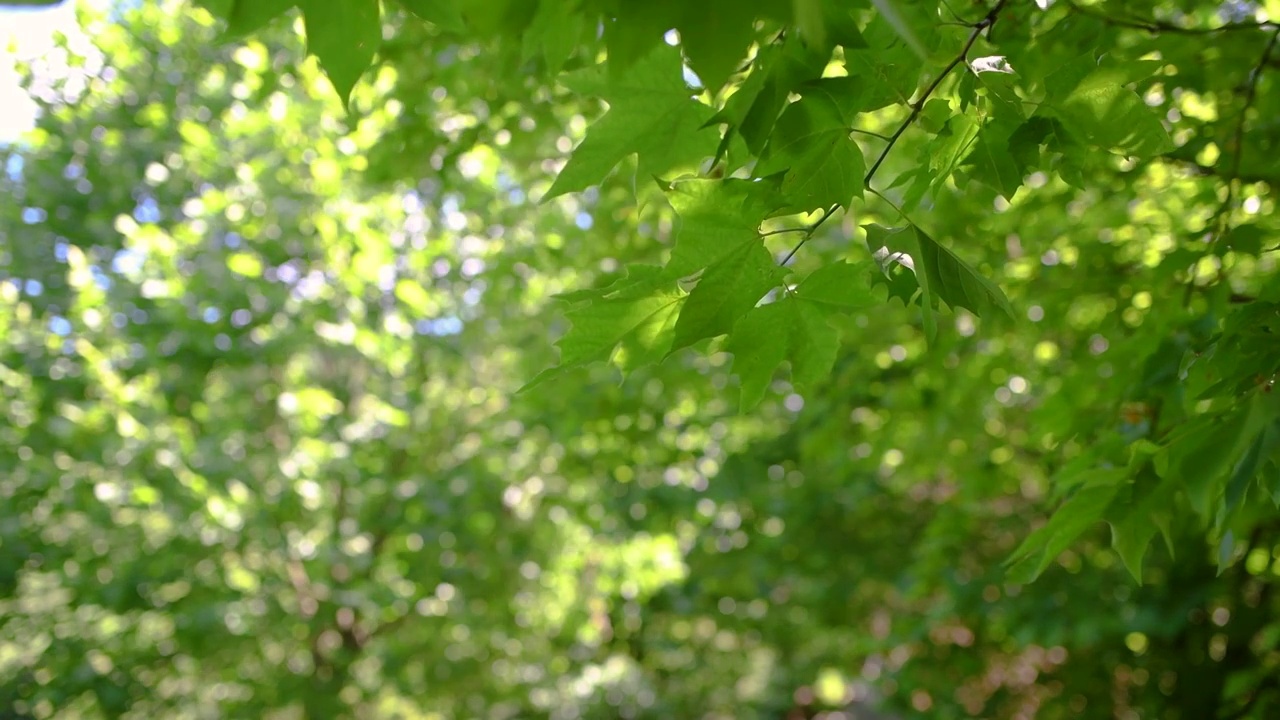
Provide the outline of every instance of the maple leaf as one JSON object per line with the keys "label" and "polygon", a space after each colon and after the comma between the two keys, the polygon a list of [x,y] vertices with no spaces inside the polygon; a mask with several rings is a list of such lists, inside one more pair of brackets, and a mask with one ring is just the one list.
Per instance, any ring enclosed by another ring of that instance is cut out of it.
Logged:
{"label": "maple leaf", "polygon": [[737,319],[752,309],[769,290],[777,286],[785,275],[785,270],[777,265],[758,237],[740,244],[728,255],[707,269],[691,292],[676,324],[672,350],[680,349],[703,339],[729,333]]}
{"label": "maple leaf", "polygon": [[756,175],[765,176],[786,170],[782,190],[801,209],[825,208],[835,203],[847,207],[853,198],[863,196],[865,163],[860,147],[850,137],[850,132],[840,109],[832,99],[822,94],[814,94],[791,104],[777,122],[774,136],[756,170]]}
{"label": "maple leaf", "polygon": [[779,301],[754,308],[736,323],[724,349],[734,355],[732,370],[739,376],[741,384],[740,411],[745,412],[753,408],[762,400],[777,367],[785,361],[790,364],[792,381],[798,388],[807,388],[829,374],[834,364],[839,345],[838,332],[828,321],[827,314],[820,305],[795,297],[787,296]]}
{"label": "maple leaf", "polygon": [[345,105],[349,103],[352,90],[363,74],[370,66],[382,42],[382,30],[380,18],[380,6],[377,0],[356,0],[344,2],[333,2],[329,0],[303,0],[301,6],[303,11],[308,52],[316,56],[330,81]]}
{"label": "maple leaf", "polygon": [[693,98],[693,91],[683,80],[680,50],[664,44],[657,47],[618,78],[609,77],[605,69],[599,66],[566,77],[562,82],[577,93],[599,97],[610,103],[609,111],[592,125],[543,199],[548,200],[563,194],[582,190],[601,181],[624,157],[638,154],[638,171],[643,176],[659,176],[675,168],[693,164],[714,152],[718,137],[701,129],[713,111]]}
{"label": "maple leaf", "polygon": [[762,221],[771,216],[779,205],[778,183],[774,181],[722,180],[698,179],[674,183],[666,194],[680,220],[680,228],[668,267],[672,274],[682,277],[698,272],[714,264],[736,250],[742,243],[759,242],[759,227]]}
{"label": "maple leaf", "polygon": [[559,364],[542,372],[517,391],[524,392],[572,368],[615,359],[624,370],[659,361],[670,349],[675,321],[687,296],[658,267],[641,265],[630,268],[627,278],[601,290],[576,292],[561,298],[577,303],[575,307],[564,313],[571,323],[570,329],[556,344],[560,351]]}

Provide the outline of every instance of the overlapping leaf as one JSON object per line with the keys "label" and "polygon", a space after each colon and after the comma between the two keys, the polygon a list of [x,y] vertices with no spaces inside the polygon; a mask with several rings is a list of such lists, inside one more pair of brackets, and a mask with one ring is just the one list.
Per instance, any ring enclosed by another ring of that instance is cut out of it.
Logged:
{"label": "overlapping leaf", "polygon": [[582,40],[586,19],[571,2],[541,2],[523,39],[522,58],[527,61],[535,57],[541,59],[548,74],[555,77]]}
{"label": "overlapping leaf", "polygon": [[1086,76],[1064,97],[1052,103],[1051,109],[1063,122],[1068,131],[1094,146],[1120,151],[1126,154],[1144,157],[1166,153],[1174,148],[1173,142],[1160,120],[1136,93],[1121,83],[1128,78],[1123,68],[1102,68]]}
{"label": "overlapping leaf", "polygon": [[707,268],[690,294],[676,324],[672,350],[677,350],[704,339],[728,333],[736,321],[755,306],[762,296],[778,285],[785,273],[775,262],[758,237],[742,243],[726,256]]}
{"label": "overlapping leaf", "polygon": [[416,16],[433,24],[442,29],[454,32],[460,32],[465,30],[465,21],[457,3],[461,0],[399,0],[402,5]]}
{"label": "overlapping leaf", "polygon": [[695,179],[672,184],[666,195],[679,218],[679,231],[667,268],[674,276],[683,277],[699,272],[732,254],[744,243],[759,242],[759,224],[774,213],[780,204],[777,182],[764,181]]}
{"label": "overlapping leaf", "polygon": [[564,298],[577,304],[565,313],[572,327],[556,344],[560,351],[559,364],[542,372],[521,388],[520,392],[530,389],[570,369],[614,359],[624,370],[659,361],[670,349],[676,320],[687,295],[657,266],[632,266],[628,276],[614,285],[597,291],[576,292]]}
{"label": "overlapping leaf", "polygon": [[775,302],[754,308],[736,323],[725,348],[734,355],[733,370],[741,379],[741,410],[745,412],[756,406],[763,398],[777,368],[784,362],[790,363],[792,383],[802,389],[810,387],[830,373],[839,347],[839,335],[829,321],[832,314],[871,307],[883,301],[872,292],[868,283],[868,267],[839,261],[825,266],[814,272],[794,290]]}
{"label": "overlapping leaf", "polygon": [[1093,471],[1092,477],[1057,510],[1046,524],[1027,537],[1005,562],[1008,567],[1007,577],[1012,582],[1025,584],[1034,581],[1065,550],[1084,532],[1105,518],[1108,509],[1121,490],[1121,484],[1128,474],[1125,468]]}
{"label": "overlapping leaf", "polygon": [[815,93],[790,105],[778,120],[773,139],[767,147],[756,171],[759,177],[785,171],[782,189],[787,198],[799,208],[806,210],[838,204],[845,207],[856,197],[863,197],[865,162],[860,148],[850,136],[849,128],[836,104],[827,95]]}
{"label": "overlapping leaf", "polygon": [[563,83],[577,92],[602,98],[610,104],[608,112],[589,127],[586,138],[579,144],[545,196],[544,201],[569,192],[582,190],[600,181],[626,156],[638,154],[640,176],[659,176],[674,168],[692,164],[713,153],[718,139],[715,133],[702,129],[713,110],[694,99],[682,76],[680,50],[662,43],[636,63],[622,77],[610,78],[603,67],[595,67],[565,77]]}
{"label": "overlapping leaf", "polygon": [[749,150],[757,155],[762,152],[787,101],[788,94],[805,82],[820,77],[828,59],[795,37],[787,37],[780,43],[766,45],[759,50],[748,77],[709,122],[728,125],[724,143],[734,136],[740,136]]}
{"label": "overlapping leaf", "polygon": [[758,228],[776,203],[772,183],[756,183],[740,180],[695,180],[677,183],[669,190],[668,196],[680,219],[679,234],[666,270],[677,278],[701,273],[697,286],[692,291],[677,323],[673,351],[703,339],[727,333],[741,316],[752,308],[769,289],[779,284],[783,274],[763,245]]}
{"label": "overlapping leaf", "polygon": [[1014,313],[1011,305],[1000,288],[971,267],[955,254],[937,242],[916,225],[892,229],[874,223],[865,226],[868,247],[875,253],[884,249],[898,256],[904,255],[910,258],[922,295],[923,316],[926,333],[932,339],[936,334],[936,322],[932,309],[935,296],[952,308],[964,308],[980,316],[997,309],[1012,317]]}
{"label": "overlapping leaf", "polygon": [[837,332],[829,323],[824,312],[814,304],[789,296],[779,301],[753,309],[737,323],[725,348],[734,355],[733,370],[741,379],[741,409],[745,412],[758,404],[763,397],[777,367],[785,361],[790,363],[793,383],[802,388],[819,380],[829,373],[834,363],[839,343]]}
{"label": "overlapping leaf", "polygon": [[296,0],[228,0],[230,9],[225,9],[227,24],[226,33],[227,37],[238,37],[248,35],[261,29],[274,19],[296,6]]}

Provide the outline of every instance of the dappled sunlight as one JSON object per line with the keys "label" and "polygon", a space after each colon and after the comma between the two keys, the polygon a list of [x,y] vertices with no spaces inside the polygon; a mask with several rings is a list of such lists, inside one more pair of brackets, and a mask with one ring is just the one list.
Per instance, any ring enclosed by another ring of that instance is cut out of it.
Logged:
{"label": "dappled sunlight", "polygon": [[1163,3],[802,3],[756,17],[725,1],[596,18],[594,7],[546,2],[311,4],[280,17],[240,1],[81,3],[78,32],[18,50],[34,128],[1,127],[0,284],[0,715],[27,718],[723,718],[1094,717],[1271,717],[1277,706],[1277,473],[1275,151],[1280,150],[1273,3],[1238,10]]}

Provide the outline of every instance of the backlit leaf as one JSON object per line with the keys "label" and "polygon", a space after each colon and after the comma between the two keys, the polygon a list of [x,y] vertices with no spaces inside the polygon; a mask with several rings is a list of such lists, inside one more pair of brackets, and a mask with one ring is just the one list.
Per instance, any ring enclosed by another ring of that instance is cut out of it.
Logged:
{"label": "backlit leaf", "polygon": [[297,4],[297,0],[234,0],[227,17],[228,24],[226,32],[229,37],[245,36],[255,32],[266,26],[269,22],[282,15]]}
{"label": "backlit leaf", "polygon": [[834,363],[839,343],[837,331],[830,325],[823,310],[815,303],[787,296],[777,302],[757,307],[746,314],[734,327],[724,349],[734,355],[733,371],[741,380],[741,410],[745,412],[756,406],[763,398],[778,366],[785,361],[790,363],[792,381],[799,389],[810,387],[829,373]]}
{"label": "backlit leaf", "polygon": [[1010,582],[1023,584],[1032,582],[1043,573],[1046,568],[1084,532],[1103,519],[1105,513],[1121,487],[1117,484],[1105,483],[1086,486],[1078,491],[1057,510],[1046,524],[1027,537],[1007,560],[1007,578]]}
{"label": "backlit leaf", "polygon": [[837,204],[847,207],[852,200],[863,195],[865,167],[862,151],[853,139],[838,107],[828,98],[819,93],[790,104],[778,121],[774,131],[776,137],[767,147],[755,174],[762,177],[786,170],[782,190],[799,208],[806,210]]}
{"label": "backlit leaf", "polygon": [[1092,145],[1142,157],[1161,154],[1174,150],[1173,142],[1160,120],[1135,92],[1117,83],[1114,72],[1104,69],[1085,77],[1069,95],[1054,104],[1053,109],[1062,120],[1068,130]]}
{"label": "backlit leaf", "polygon": [[382,38],[379,0],[300,0],[304,15],[308,52],[315,55],[344,104],[348,103],[354,86],[369,67],[380,46]]}
{"label": "backlit leaf", "polygon": [[672,350],[680,349],[700,340],[728,333],[736,321],[755,306],[764,294],[778,285],[784,273],[757,237],[742,243],[727,255],[706,269],[685,303],[675,327],[675,337]]}
{"label": "backlit leaf", "polygon": [[458,6],[459,0],[398,0],[402,5],[412,13],[420,18],[436,25],[442,29],[454,32],[462,32],[466,29],[464,20]]}
{"label": "backlit leaf", "polygon": [[713,155],[717,140],[716,133],[701,129],[713,112],[692,98],[693,92],[682,79],[680,50],[663,44],[635,64],[621,77],[612,80],[600,66],[569,75],[562,81],[575,91],[598,96],[610,103],[609,111],[592,125],[543,199],[548,200],[568,192],[581,190],[600,181],[625,157],[636,153],[639,157],[639,173],[641,177],[657,176]]}

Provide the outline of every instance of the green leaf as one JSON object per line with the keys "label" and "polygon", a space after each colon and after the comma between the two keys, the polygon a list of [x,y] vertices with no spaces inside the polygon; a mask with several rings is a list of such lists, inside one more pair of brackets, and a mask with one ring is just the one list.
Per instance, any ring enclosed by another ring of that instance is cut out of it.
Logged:
{"label": "green leaf", "polygon": [[778,366],[789,361],[793,384],[802,389],[809,388],[828,375],[834,365],[839,343],[837,331],[830,325],[823,310],[817,304],[787,295],[779,301],[754,308],[737,322],[724,348],[734,355],[732,370],[741,380],[741,412],[748,412],[762,400]]}
{"label": "green leaf", "polygon": [[1238,544],[1233,530],[1227,529],[1219,542],[1217,561],[1217,575],[1219,576],[1235,561]]}
{"label": "green leaf", "polygon": [[676,240],[667,269],[673,276],[684,277],[694,274],[720,261],[744,245],[758,241],[760,223],[769,216],[778,203],[776,184],[764,181],[697,179],[674,183],[667,192],[668,199],[679,217],[680,223]]}
{"label": "green leaf", "polygon": [[1247,223],[1232,227],[1222,239],[1221,244],[1237,252],[1258,256],[1261,252],[1268,237],[1267,232],[1257,225]]}
{"label": "green leaf", "polygon": [[917,235],[912,227],[900,228],[890,228],[875,224],[870,224],[863,227],[867,234],[867,244],[870,251],[878,258],[890,252],[889,260],[912,269],[921,292],[922,321],[927,339],[931,342],[937,337],[937,321],[934,315],[933,293],[929,273],[920,270],[922,249]]}
{"label": "green leaf", "polygon": [[825,22],[825,8],[822,0],[792,0],[794,21],[802,36],[812,45],[826,48],[827,36],[827,30]]}
{"label": "green leaf", "polygon": [[1020,120],[1025,117],[1022,106],[1022,100],[1016,91],[1017,76],[1000,55],[974,59],[970,65],[980,85],[984,88],[996,115],[1011,119]]}
{"label": "green leaf", "polygon": [[951,102],[947,99],[934,97],[928,100],[923,107],[915,122],[921,128],[931,133],[940,133],[946,125],[952,114]]}
{"label": "green leaf", "polygon": [[902,0],[872,0],[873,4],[883,18],[912,50],[923,59],[929,53],[915,27],[913,20],[907,13]]}
{"label": "green leaf", "polygon": [[691,68],[707,90],[716,94],[745,58],[755,35],[755,19],[752,12],[743,12],[744,3],[749,6],[756,4],[740,0],[702,0],[698,2],[675,0],[683,8],[683,16],[675,26],[680,33],[681,43]]}
{"label": "green leaf", "polygon": [[1039,577],[1049,565],[1083,533],[1096,523],[1102,520],[1105,513],[1120,490],[1119,484],[1101,483],[1088,485],[1079,490],[1062,505],[1046,524],[1027,537],[1006,562],[1008,582],[1026,585]]}
{"label": "green leaf", "polygon": [[400,4],[412,13],[421,19],[431,23],[444,30],[452,32],[464,32],[467,27],[458,5],[458,0],[399,0]]}
{"label": "green leaf", "polygon": [[1263,461],[1272,455],[1280,442],[1280,435],[1275,430],[1275,426],[1270,424],[1264,426],[1236,464],[1226,487],[1223,510],[1219,527],[1229,522],[1242,505]]}
{"label": "green leaf", "polygon": [[1254,443],[1262,429],[1275,418],[1274,409],[1255,395],[1221,415],[1211,416],[1189,424],[1169,443],[1169,475],[1183,484],[1192,507],[1199,514],[1207,519],[1215,518],[1226,484],[1228,471],[1235,466],[1248,446]]}
{"label": "green leaf", "polygon": [[729,124],[731,134],[740,135],[751,152],[758,154],[763,150],[787,101],[788,95],[803,83],[820,76],[828,59],[794,37],[789,36],[780,44],[769,44],[760,49],[747,78],[725,103],[725,107],[707,122]]}
{"label": "green leaf", "polygon": [[574,3],[566,1],[544,1],[539,3],[538,10],[523,37],[522,57],[525,62],[537,57],[542,60],[549,75],[556,75],[580,44],[583,37],[585,18]]}
{"label": "green leaf", "polygon": [[1050,106],[1071,133],[1096,146],[1121,151],[1129,155],[1148,157],[1172,151],[1175,145],[1160,120],[1135,92],[1118,83],[1115,69],[1103,68],[1086,77],[1065,97]]}
{"label": "green leaf", "polygon": [[970,159],[974,164],[976,176],[984,182],[999,191],[1004,198],[1011,201],[1023,182],[1024,176],[1010,150],[1007,139],[1000,138],[999,134],[985,127],[979,134],[976,146]]}
{"label": "green leaf", "polygon": [[774,139],[767,147],[755,172],[756,176],[765,176],[786,170],[782,188],[785,195],[800,209],[806,210],[838,204],[847,208],[854,197],[863,197],[865,164],[861,150],[850,134],[839,109],[832,100],[822,94],[815,94],[791,104],[778,121],[774,131]]}
{"label": "green leaf", "polygon": [[902,253],[909,257],[921,290],[926,335],[931,339],[936,336],[936,321],[932,315],[932,300],[935,295],[952,308],[962,307],[980,316],[994,309],[999,309],[1012,318],[1014,314],[1012,307],[1000,288],[981,275],[948,249],[939,244],[920,228],[913,225],[903,228],[889,228],[874,224],[863,226],[867,233],[867,244],[873,253],[885,248],[893,253]]}
{"label": "green leaf", "polygon": [[[236,0],[194,0],[194,4],[205,9],[211,13],[214,17],[225,21],[229,19],[231,12],[236,4]],[[46,5],[54,5],[59,4],[63,0],[34,0],[35,3]],[[0,7],[3,7],[6,3],[0,1]]]}
{"label": "green leaf", "polygon": [[822,83],[841,89],[847,97],[846,102],[839,103],[844,110],[874,111],[895,103],[908,104],[918,79],[919,64],[915,55],[902,44],[895,49],[862,49],[846,52],[846,62],[850,75],[842,78],[823,78]]}
{"label": "green leaf", "polygon": [[936,188],[942,186],[945,182],[970,154],[976,146],[981,125],[969,115],[956,115],[950,119],[945,130],[933,141],[930,156],[930,168],[933,172],[929,187]]}
{"label": "green leaf", "polygon": [[351,92],[362,75],[370,66],[381,44],[382,36],[379,0],[302,0],[301,4],[304,14],[308,52],[316,56],[321,66],[345,105],[349,104]]}
{"label": "green leaf", "polygon": [[675,323],[686,296],[681,290],[650,267],[641,266],[640,277],[616,290],[605,289],[596,299],[590,300],[564,313],[571,323],[570,329],[556,344],[560,351],[559,364],[542,372],[517,392],[524,392],[572,368],[603,361],[615,360],[624,371],[659,361],[670,350]]}
{"label": "green leaf", "polygon": [[296,0],[235,0],[227,16],[228,23],[225,33],[227,38],[247,36],[261,29],[273,20],[287,12],[297,4]]}
{"label": "green leaf", "polygon": [[849,311],[865,309],[877,306],[884,302],[884,298],[878,297],[870,285],[871,268],[868,263],[855,264],[840,260],[823,266],[809,275],[794,291],[799,298],[834,310]]}
{"label": "green leaf", "polygon": [[759,238],[755,237],[739,246],[707,269],[689,295],[676,324],[672,351],[686,347],[700,340],[728,333],[739,318],[752,309],[764,294],[778,285],[786,271],[777,265]]}
{"label": "green leaf", "polygon": [[1142,570],[1144,558],[1151,541],[1157,532],[1163,532],[1172,554],[1172,544],[1169,531],[1169,524],[1173,516],[1178,487],[1176,483],[1160,479],[1148,465],[1138,475],[1137,482],[1132,486],[1130,498],[1125,502],[1116,502],[1112,509],[1120,508],[1126,512],[1108,521],[1112,530],[1112,546],[1137,584],[1142,585]]}
{"label": "green leaf", "polygon": [[625,157],[638,153],[640,176],[659,176],[675,168],[692,165],[713,153],[717,142],[716,133],[700,131],[711,114],[711,109],[692,99],[692,91],[683,81],[680,50],[663,44],[629,69],[624,77],[610,78],[600,65],[563,78],[564,85],[579,93],[598,96],[609,102],[610,110],[590,127],[585,138],[578,146],[544,198],[544,202],[565,193],[579,191],[599,182]]}

